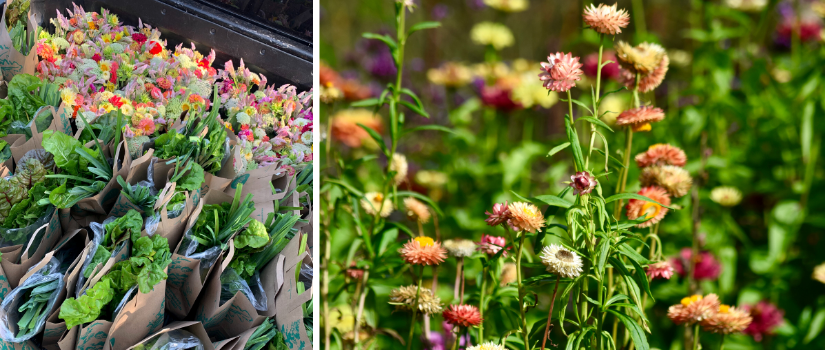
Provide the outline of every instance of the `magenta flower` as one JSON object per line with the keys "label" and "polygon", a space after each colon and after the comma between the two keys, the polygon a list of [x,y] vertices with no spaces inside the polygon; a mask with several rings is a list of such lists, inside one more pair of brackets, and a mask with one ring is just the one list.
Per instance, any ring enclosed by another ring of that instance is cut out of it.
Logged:
{"label": "magenta flower", "polygon": [[506,200],[505,203],[497,203],[493,205],[492,213],[486,210],[485,214],[489,217],[485,220],[489,226],[497,226],[505,222],[509,219],[510,215],[508,208],[508,204]]}
{"label": "magenta flower", "polygon": [[[493,236],[484,234],[483,233],[480,243],[475,243],[478,245],[477,250],[485,253],[489,256],[496,255],[502,248],[506,246],[506,241],[504,237]],[[506,250],[502,255],[504,257],[508,256]]]}
{"label": "magenta flower", "polygon": [[658,263],[650,264],[646,269],[646,274],[651,280],[659,278],[668,279],[673,275],[674,269],[670,262],[664,261]]}
{"label": "magenta flower", "polygon": [[579,57],[574,57],[569,53],[565,54],[558,52],[547,57],[549,62],[542,62],[541,65],[543,72],[539,74],[539,79],[544,82],[544,87],[552,91],[562,92],[566,92],[576,85],[575,82],[580,80],[583,73],[581,69],[582,65],[579,61]]}
{"label": "magenta flower", "polygon": [[[698,261],[696,263],[693,277],[698,280],[714,280],[718,278],[721,271],[721,265],[711,253],[705,251],[700,253]],[[691,248],[683,248],[680,253],[680,256],[672,258],[670,262],[673,266],[680,276],[685,276],[691,260],[692,253]]]}
{"label": "magenta flower", "polygon": [[779,326],[783,321],[784,311],[779,309],[774,305],[767,301],[761,301],[754,305],[744,305],[743,309],[750,312],[750,316],[752,317],[752,321],[748,327],[742,332],[749,335],[751,335],[758,343],[763,339],[765,335],[772,335],[777,326]]}
{"label": "magenta flower", "polygon": [[591,174],[587,172],[577,172],[571,176],[571,181],[570,185],[574,190],[574,194],[589,194],[595,187],[597,183],[595,178]]}

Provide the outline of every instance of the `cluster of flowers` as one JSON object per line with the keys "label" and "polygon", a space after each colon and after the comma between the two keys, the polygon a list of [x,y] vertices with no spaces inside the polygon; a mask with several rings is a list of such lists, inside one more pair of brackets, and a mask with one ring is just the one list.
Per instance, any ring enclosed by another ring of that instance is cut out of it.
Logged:
{"label": "cluster of flowers", "polygon": [[706,332],[719,333],[726,335],[741,332],[752,336],[756,341],[760,341],[767,335],[772,334],[776,327],[780,325],[783,321],[784,312],[772,304],[766,301],[761,301],[754,305],[744,305],[742,308],[721,304],[716,294],[709,294],[705,296],[697,295],[683,298],[680,303],[669,307],[668,316],[675,324],[689,326],[699,324]]}
{"label": "cluster of flowers", "polygon": [[174,50],[167,48],[160,31],[142,22],[136,27],[125,25],[113,14],[104,9],[100,12],[87,12],[77,5],[65,16],[59,13],[51,21],[56,29],[54,35],[42,30],[36,48],[40,60],[36,69],[40,77],[58,84],[62,102],[73,111],[74,118],[80,113],[91,122],[109,112],[118,111],[130,118],[123,131],[126,137],[145,141],[185,118],[187,111],[207,111],[216,84],[233,122],[230,126],[242,142],[242,154],[251,169],[256,164],[266,165],[278,160],[296,163],[311,161],[312,129],[311,92],[297,93],[295,87],[286,85],[277,89],[266,85],[266,78],[251,72],[241,63],[237,70],[230,60],[222,70],[214,69],[215,52],[204,55],[197,51],[194,44],[189,48],[178,45]]}

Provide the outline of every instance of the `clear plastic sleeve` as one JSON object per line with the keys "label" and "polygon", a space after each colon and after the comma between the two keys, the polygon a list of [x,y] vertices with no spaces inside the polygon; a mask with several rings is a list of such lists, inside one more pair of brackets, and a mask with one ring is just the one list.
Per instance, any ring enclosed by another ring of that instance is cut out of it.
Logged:
{"label": "clear plastic sleeve", "polygon": [[[42,331],[48,316],[55,306],[58,297],[64,286],[63,274],[57,272],[60,262],[53,258],[39,272],[32,275],[16,288],[9,293],[0,305],[4,312],[0,321],[0,338],[7,342],[23,342],[30,339]],[[18,324],[25,315],[18,310],[30,299],[32,294],[47,296],[46,303],[29,322],[34,324],[26,333],[20,333],[20,328]],[[33,292],[27,295],[29,291]]]}
{"label": "clear plastic sleeve", "polygon": [[156,336],[149,340],[145,343],[136,345],[134,350],[203,350],[204,346],[198,337],[191,333],[180,329],[176,329]]}
{"label": "clear plastic sleeve", "polygon": [[[203,252],[189,255],[184,255],[187,257],[200,260],[200,276],[202,281],[204,281],[209,270],[214,264],[216,262],[222,251],[219,247],[213,247]],[[195,249],[197,246],[195,244]]]}
{"label": "clear plastic sleeve", "polygon": [[267,302],[260,278],[257,272],[251,279],[249,283],[241,278],[241,277],[233,268],[228,268],[220,275],[221,287],[221,298],[220,303],[223,304],[233,297],[238,291],[242,292],[249,300],[256,310],[263,311],[267,311]]}
{"label": "clear plastic sleeve", "polygon": [[94,256],[97,249],[102,242],[105,234],[105,225],[115,220],[115,217],[109,217],[102,223],[92,223],[90,226],[92,233],[91,249],[88,251],[79,274],[75,289],[75,295],[79,297],[86,280],[84,273],[90,264]]}
{"label": "clear plastic sleeve", "polygon": [[126,292],[124,296],[118,304],[113,312],[112,317],[111,319],[114,320],[122,309],[133,296],[137,294],[138,289],[138,285],[135,285]]}
{"label": "clear plastic sleeve", "polygon": [[[32,224],[23,228],[12,229],[0,228],[0,247],[5,247],[28,243],[31,239],[32,234],[36,232],[38,228],[50,222],[51,217],[55,210],[54,206],[50,206],[50,207],[45,214]],[[35,252],[39,244],[39,240],[35,240],[34,244],[28,251]],[[45,232],[45,229],[40,231]]]}

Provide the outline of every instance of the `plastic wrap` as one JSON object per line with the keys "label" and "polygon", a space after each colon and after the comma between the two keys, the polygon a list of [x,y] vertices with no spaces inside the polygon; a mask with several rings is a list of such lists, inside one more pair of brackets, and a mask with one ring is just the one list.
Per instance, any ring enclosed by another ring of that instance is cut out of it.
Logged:
{"label": "plastic wrap", "polygon": [[111,319],[114,320],[122,309],[133,296],[137,294],[138,289],[138,285],[135,285],[126,292],[124,296],[118,304],[113,312],[112,317]]}
{"label": "plastic wrap", "polygon": [[[32,275],[16,288],[9,293],[0,305],[4,312],[0,321],[0,338],[7,342],[23,342],[30,339],[42,331],[47,318],[55,306],[58,297],[64,286],[63,274],[55,271],[59,270],[60,262],[53,258],[39,272]],[[24,314],[17,310],[27,302],[26,293],[30,291],[37,291],[37,288],[45,289],[42,294],[49,293],[45,307],[36,313],[37,317],[32,319],[35,324],[30,331],[25,334],[17,334],[19,330],[18,322]]]}
{"label": "plastic wrap", "polygon": [[221,298],[220,303],[222,304],[229,300],[239,291],[243,293],[249,300],[256,310],[263,311],[267,311],[267,302],[260,278],[257,272],[251,278],[249,283],[241,278],[239,274],[232,268],[228,268],[220,275],[221,287]]}
{"label": "plastic wrap", "polygon": [[182,203],[177,203],[169,207],[167,207],[167,216],[169,219],[173,219],[179,217],[182,213],[185,207],[185,202],[180,202]]}
{"label": "plastic wrap", "polygon": [[135,346],[134,350],[203,350],[204,346],[198,337],[191,333],[184,330],[177,329],[159,335],[142,344]]}
{"label": "plastic wrap", "polygon": [[195,252],[199,243],[192,237],[191,233],[191,229],[188,229],[185,233],[181,241],[180,245],[178,249],[179,254],[187,257],[191,257]]}
{"label": "plastic wrap", "polygon": [[79,297],[86,280],[84,273],[86,269],[87,269],[93,258],[97,249],[102,242],[105,235],[105,225],[115,220],[115,217],[109,217],[102,223],[92,223],[90,226],[92,233],[91,249],[88,251],[79,274],[75,289],[75,295]]}
{"label": "plastic wrap", "polygon": [[156,232],[160,222],[160,215],[159,213],[155,213],[155,214],[145,219],[145,230],[148,236],[153,236],[155,232]]}
{"label": "plastic wrap", "polygon": [[[55,210],[54,206],[50,206],[50,207],[45,214],[32,224],[26,227],[13,229],[0,228],[0,247],[5,247],[29,243],[31,239],[31,235],[35,233],[37,229],[49,222]],[[39,240],[36,240],[33,245],[28,251],[34,252],[40,244]]]}
{"label": "plastic wrap", "polygon": [[[220,255],[222,251],[219,247],[213,247],[203,252],[189,255],[184,255],[187,257],[200,260],[200,276],[202,281],[205,280],[210,268],[214,265]],[[197,246],[195,244],[195,249]]]}
{"label": "plastic wrap", "polygon": [[313,275],[314,275],[312,267],[305,263],[303,263],[301,267],[298,281],[304,283],[304,285],[308,287],[312,285]]}

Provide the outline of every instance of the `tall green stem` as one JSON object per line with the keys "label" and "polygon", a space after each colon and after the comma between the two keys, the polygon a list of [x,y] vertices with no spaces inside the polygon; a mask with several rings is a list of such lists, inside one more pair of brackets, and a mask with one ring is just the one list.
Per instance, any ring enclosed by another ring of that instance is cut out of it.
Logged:
{"label": "tall green stem", "polygon": [[[599,33],[599,52],[597,70],[597,74],[596,87],[595,94],[592,99],[593,101],[593,108],[594,118],[600,119],[599,111],[600,101],[600,86],[602,65],[603,51],[604,44],[603,46],[604,35]],[[585,168],[589,168],[589,161],[592,150],[594,146],[596,134],[596,125],[591,123],[591,129],[589,147],[588,153],[586,157],[585,164]]]}
{"label": "tall green stem", "polygon": [[488,269],[489,268],[484,266],[482,276],[482,282],[480,294],[479,308],[480,316],[483,322],[479,326],[479,342],[482,342],[484,338],[483,335],[483,330],[484,326],[483,324],[484,314],[485,298]]}
{"label": "tall green stem", "polygon": [[419,302],[421,286],[423,281],[423,265],[419,270],[419,275],[416,294],[415,302],[413,305],[412,315],[410,329],[407,346],[407,350],[409,350],[412,348],[412,344],[414,333],[416,321],[417,312],[419,308]]}
{"label": "tall green stem", "polygon": [[[522,275],[521,263],[523,252],[523,250],[526,233],[522,231],[520,235],[519,247],[517,253],[516,261],[518,289],[519,295],[519,306],[521,315],[522,331],[523,338],[526,350],[530,350],[529,335],[528,333],[526,316],[524,304],[524,298],[525,294],[522,283],[523,273]],[[569,91],[568,96],[569,98]]]}
{"label": "tall green stem", "polygon": [[721,334],[720,345],[719,350],[724,350],[724,348],[725,334],[723,333]]}
{"label": "tall green stem", "polygon": [[700,338],[699,334],[700,330],[700,326],[698,322],[694,327],[694,335],[693,350],[699,350],[700,344]]}
{"label": "tall green stem", "polygon": [[[573,114],[573,110],[572,97],[570,90],[567,91],[567,96],[569,112],[570,125],[573,129],[575,132],[575,122]],[[575,171],[584,171],[584,169],[578,169],[578,168],[575,162],[574,163],[574,167]],[[578,140],[570,140],[571,144],[573,142],[578,142]]]}

